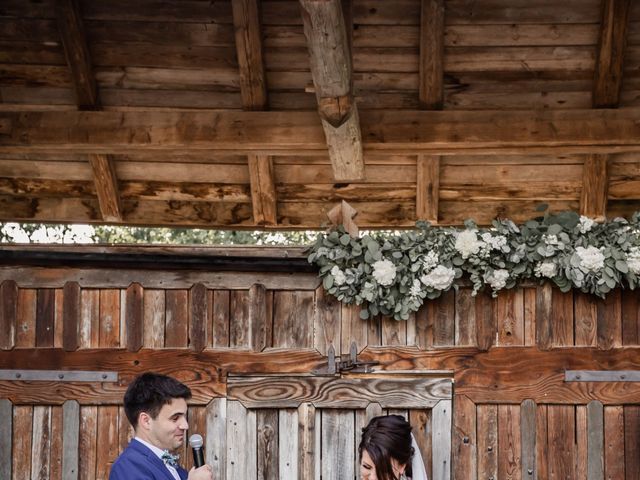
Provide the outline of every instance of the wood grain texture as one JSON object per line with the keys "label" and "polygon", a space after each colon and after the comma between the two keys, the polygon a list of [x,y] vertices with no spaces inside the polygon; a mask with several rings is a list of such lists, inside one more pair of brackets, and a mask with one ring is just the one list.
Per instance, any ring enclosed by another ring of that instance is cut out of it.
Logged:
{"label": "wood grain texture", "polygon": [[532,400],[528,399],[522,402],[520,406],[520,436],[521,458],[521,478],[524,479],[530,478],[534,479],[538,478],[536,470],[536,405]]}
{"label": "wood grain texture", "polygon": [[620,433],[624,432],[624,406],[606,406],[604,410],[604,474],[606,479],[621,479],[625,478],[625,461],[624,457],[625,449],[625,437]]}
{"label": "wood grain texture", "polygon": [[604,409],[602,403],[597,401],[591,401],[587,406],[587,474],[589,479],[604,478]]}
{"label": "wood grain texture", "polygon": [[505,478],[510,479],[519,478],[521,473],[521,457],[522,455],[521,446],[520,405],[498,405],[498,478]]}
{"label": "wood grain texture", "polygon": [[310,403],[303,403],[298,408],[298,446],[299,450],[298,457],[298,465],[297,472],[300,477],[305,478],[314,478],[316,463],[319,463],[320,450],[319,452],[320,445],[316,441],[316,437],[319,432],[320,425],[316,425],[316,408]]}
{"label": "wood grain texture", "polygon": [[251,191],[251,198],[253,210],[253,220],[256,225],[273,225],[277,224],[277,194],[276,190],[272,158],[268,156],[250,154],[248,157],[248,163]]}
{"label": "wood grain texture", "polygon": [[298,476],[299,456],[299,437],[298,433],[299,429],[298,412],[296,409],[283,409],[278,412],[278,417],[279,425],[278,429],[279,449],[279,474],[278,478],[293,478]]}
{"label": "wood grain texture", "polygon": [[321,451],[326,452],[326,456],[332,460],[328,462],[321,462],[321,471],[322,479],[333,480],[338,480],[346,478],[352,478],[355,476],[353,459],[355,456],[354,433],[354,419],[353,412],[348,410],[336,409],[326,410],[322,411],[321,440]]}
{"label": "wood grain texture", "polygon": [[93,171],[94,181],[102,219],[106,222],[120,222],[123,220],[121,202],[114,162],[107,155],[91,154],[88,158]]}
{"label": "wood grain texture", "polygon": [[422,0],[421,5],[420,28],[420,39],[419,43],[420,51],[419,74],[419,99],[420,107],[424,109],[435,110],[441,109],[443,105],[444,89],[444,47],[445,25],[445,5],[443,0]]}
{"label": "wood grain texture", "polygon": [[454,397],[453,415],[453,478],[460,478],[464,477],[473,480],[477,480],[477,446],[477,440],[476,405],[466,397],[462,395],[458,395]]}
{"label": "wood grain texture", "polygon": [[165,347],[182,348],[186,348],[188,343],[188,290],[167,290],[165,294],[166,296],[165,341]]}
{"label": "wood grain texture", "polygon": [[313,347],[325,356],[330,346],[333,346],[336,355],[341,355],[341,344],[340,340],[341,334],[341,304],[334,296],[330,295],[321,286],[316,289],[315,294],[313,337],[314,343]]}
{"label": "wood grain texture", "polygon": [[80,407],[77,401],[73,400],[68,400],[63,405],[63,434],[62,443],[63,447],[62,466],[62,479],[77,480],[79,472],[79,435]]}
{"label": "wood grain texture", "polygon": [[548,417],[548,441],[549,445],[548,454],[549,473],[560,478],[572,478],[575,474],[575,449],[574,445],[575,433],[575,411],[573,406],[565,405],[549,405],[547,413]]}
{"label": "wood grain texture", "polygon": [[257,452],[256,419],[256,412],[254,411],[245,409],[240,402],[232,401],[227,401],[227,452],[226,450],[227,461],[226,470],[228,478],[255,478],[257,475],[257,464],[252,461],[244,461],[248,458],[256,458]]}
{"label": "wood grain texture", "polygon": [[609,156],[605,155],[592,154],[587,156],[585,159],[583,175],[582,190],[580,200],[580,214],[601,221],[605,220],[607,216],[607,207],[609,180],[608,169]]}
{"label": "wood grain texture", "polygon": [[416,213],[417,219],[427,221],[433,224],[438,224],[438,210],[440,190],[440,157],[436,156],[419,155],[417,159],[416,186]]}
{"label": "wood grain texture", "polygon": [[433,431],[432,450],[433,478],[437,478],[445,480],[450,480],[452,467],[451,464],[452,442],[452,400],[440,400],[432,409],[432,425]]}
{"label": "wood grain texture", "polygon": [[13,448],[11,466],[12,464],[12,480],[27,480],[31,478],[32,439],[33,425],[33,417],[34,407],[30,406],[14,406],[13,411]]}
{"label": "wood grain texture", "polygon": [[0,414],[5,420],[0,426],[0,477],[8,479],[12,479],[12,447],[13,441],[12,437],[13,433],[13,405],[8,399],[0,399]]}
{"label": "wood grain texture", "polygon": [[629,473],[640,471],[640,459],[637,454],[638,449],[640,446],[640,406],[636,405],[626,405],[624,408],[624,424],[625,446],[625,471]]}
{"label": "wood grain texture", "polygon": [[207,309],[208,293],[206,287],[199,283],[193,286],[189,291],[189,344],[192,349],[197,352],[201,351],[208,345],[209,340],[207,336]]}
{"label": "wood grain texture", "polygon": [[265,479],[277,479],[279,472],[279,461],[280,457],[279,443],[280,435],[278,417],[279,419],[279,411],[275,409],[264,409],[256,412],[257,438],[257,466],[258,478]]}
{"label": "wood grain texture", "polygon": [[340,406],[342,408],[365,408],[373,398],[383,407],[416,408],[433,406],[441,400],[451,398],[451,383],[449,379],[396,378],[340,379],[317,377],[253,377],[229,377],[227,387],[228,398],[241,401],[247,408],[297,408],[303,403],[312,403],[316,408]]}
{"label": "wood grain texture", "polygon": [[484,404],[477,407],[478,465],[478,478],[497,478],[498,462],[498,424],[497,405]]}
{"label": "wood grain texture", "polygon": [[63,288],[63,348],[67,351],[72,351],[78,349],[79,343],[80,308],[81,292],[80,287],[76,282],[67,282]]}
{"label": "wood grain texture", "polygon": [[126,289],[125,311],[126,339],[127,350],[134,352],[140,350],[144,343],[144,289],[139,283],[134,283]]}
{"label": "wood grain texture", "polygon": [[7,350],[13,348],[15,343],[16,331],[18,290],[16,282],[12,280],[4,280],[0,286],[0,349]]}
{"label": "wood grain texture", "polygon": [[36,347],[54,347],[55,307],[55,289],[39,289],[37,295],[36,318]]}
{"label": "wood grain texture", "polygon": [[[215,439],[227,439],[227,400],[224,398],[214,398],[206,405],[206,438]],[[206,456],[206,463],[212,466],[212,470],[215,478],[226,478],[226,446],[224,441],[216,441],[209,445],[205,452]]]}

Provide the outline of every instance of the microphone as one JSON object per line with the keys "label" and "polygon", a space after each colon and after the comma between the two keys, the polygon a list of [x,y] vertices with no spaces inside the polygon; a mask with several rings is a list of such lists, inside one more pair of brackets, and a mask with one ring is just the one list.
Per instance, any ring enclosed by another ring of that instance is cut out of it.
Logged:
{"label": "microphone", "polygon": [[203,439],[201,435],[197,434],[192,434],[189,439],[189,444],[193,451],[194,465],[197,469],[205,464],[204,456],[203,443]]}

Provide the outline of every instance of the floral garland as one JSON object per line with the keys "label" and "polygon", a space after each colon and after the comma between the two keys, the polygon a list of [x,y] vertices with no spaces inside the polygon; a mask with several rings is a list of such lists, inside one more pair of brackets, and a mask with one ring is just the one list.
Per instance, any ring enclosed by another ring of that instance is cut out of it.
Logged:
{"label": "floral garland", "polygon": [[629,222],[621,217],[601,224],[571,211],[557,214],[546,213],[544,217],[516,226],[511,220],[495,220],[490,228],[478,228],[472,220],[466,220],[464,229],[431,227],[427,222],[416,222],[417,229],[388,236],[381,234],[368,234],[353,239],[341,226],[327,234],[320,234],[311,249],[308,261],[318,266],[325,290],[343,303],[363,305],[360,316],[363,320],[379,314],[392,316],[397,320],[408,319],[410,313],[417,311],[426,299],[434,299],[451,288],[457,288],[455,281],[466,275],[473,284],[473,294],[488,286],[495,297],[500,290],[512,288],[525,280],[553,281],[564,293],[573,288],[603,297],[615,287],[635,289],[640,280],[640,212],[636,212]]}

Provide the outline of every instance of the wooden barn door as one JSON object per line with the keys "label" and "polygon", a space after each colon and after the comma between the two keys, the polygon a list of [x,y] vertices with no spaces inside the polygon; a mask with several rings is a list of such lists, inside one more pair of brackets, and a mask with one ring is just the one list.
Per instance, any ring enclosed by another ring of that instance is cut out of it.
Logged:
{"label": "wooden barn door", "polygon": [[324,376],[301,375],[229,376],[227,398],[218,400],[217,413],[209,424],[208,441],[211,449],[207,456],[216,469],[215,478],[238,479],[311,479],[334,480],[360,479],[357,448],[363,428],[373,416],[387,414],[399,414],[410,420],[431,480],[450,480],[452,383],[450,378],[437,378],[411,373],[395,374],[375,373],[364,375]]}

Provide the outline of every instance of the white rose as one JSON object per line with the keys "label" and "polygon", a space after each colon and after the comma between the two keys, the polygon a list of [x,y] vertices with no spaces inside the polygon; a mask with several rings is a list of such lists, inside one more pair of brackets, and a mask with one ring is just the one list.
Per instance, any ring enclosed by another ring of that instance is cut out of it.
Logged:
{"label": "white rose", "polygon": [[330,272],[331,274],[334,278],[334,283],[339,286],[345,283],[346,279],[344,272],[343,272],[337,265],[332,268]]}
{"label": "white rose", "polygon": [[485,279],[491,286],[493,290],[499,290],[505,287],[507,280],[509,277],[509,272],[504,269],[498,269],[487,275]]}
{"label": "white rose", "polygon": [[576,252],[580,259],[580,264],[585,270],[590,271],[596,271],[602,269],[604,265],[604,260],[605,258],[600,248],[590,246],[586,248],[582,247],[576,247]]}
{"label": "white rose", "polygon": [[467,259],[470,255],[478,253],[481,247],[485,245],[484,242],[479,241],[476,235],[476,230],[464,230],[458,234],[456,239],[455,246],[456,250],[461,253],[463,259]]}
{"label": "white rose", "polygon": [[420,279],[425,286],[438,290],[445,290],[450,287],[455,277],[455,270],[439,265],[428,274],[421,277]]}
{"label": "white rose", "polygon": [[580,216],[578,228],[580,232],[584,234],[585,233],[589,232],[595,223],[595,221],[585,216]]}
{"label": "white rose", "polygon": [[627,255],[627,263],[630,271],[636,275],[640,275],[640,247],[632,247]]}
{"label": "white rose", "polygon": [[556,275],[557,271],[557,267],[555,263],[551,262],[543,262],[536,265],[535,270],[535,276],[540,277],[552,278]]}
{"label": "white rose", "polygon": [[374,263],[373,266],[374,267],[373,276],[378,283],[379,284],[385,286],[391,285],[396,275],[396,267],[391,261],[387,260],[379,260]]}

